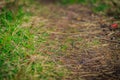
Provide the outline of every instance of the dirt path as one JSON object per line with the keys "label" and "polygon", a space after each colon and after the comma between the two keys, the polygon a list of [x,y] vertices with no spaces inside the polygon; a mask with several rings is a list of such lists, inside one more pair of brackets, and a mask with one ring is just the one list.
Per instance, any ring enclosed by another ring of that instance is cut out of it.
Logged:
{"label": "dirt path", "polygon": [[[105,58],[106,53],[109,53],[107,49],[107,43],[100,41],[99,37],[100,38],[105,36],[104,35],[100,27],[100,22],[102,19],[102,17],[97,15],[93,14],[91,10],[87,7],[81,5],[61,6],[50,5],[46,6],[42,6],[42,8],[38,8],[38,10],[36,6],[34,6],[30,9],[34,16],[32,17],[31,18],[31,23],[27,24],[32,26],[32,29],[36,30],[35,32],[38,38],[39,37],[41,36],[38,34],[46,33],[43,35],[50,35],[47,38],[46,42],[42,42],[44,43],[38,45],[38,51],[46,54],[50,56],[51,56],[52,61],[56,62],[60,62],[61,66],[62,66],[68,69],[70,75],[64,80],[83,80],[80,78],[84,77],[82,78],[86,77],[87,80],[103,80],[102,77],[105,80],[107,80],[107,77],[102,76],[101,72],[102,73],[104,73],[103,69],[109,66],[103,64],[107,63],[106,62],[106,56]],[[99,75],[100,77],[97,76]],[[89,77],[90,75],[90,79]],[[91,77],[92,75],[92,79]]]}

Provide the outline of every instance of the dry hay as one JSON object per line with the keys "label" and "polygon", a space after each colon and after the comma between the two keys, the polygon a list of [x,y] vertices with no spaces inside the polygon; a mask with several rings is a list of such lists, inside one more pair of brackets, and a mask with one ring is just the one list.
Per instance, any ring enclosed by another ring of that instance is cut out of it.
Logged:
{"label": "dry hay", "polygon": [[[116,72],[116,74],[119,74],[118,76],[120,76],[120,36],[120,32],[116,32],[110,37],[115,41],[117,42],[111,42],[110,41],[109,46],[111,53],[111,59],[112,61],[111,62],[113,63],[111,63],[113,66]],[[120,77],[119,78],[120,80]]]}
{"label": "dry hay", "polygon": [[[81,57],[82,65],[83,73],[82,71],[81,77],[82,77],[88,80],[120,80],[120,32],[118,31],[119,32],[115,32],[111,35],[110,36],[109,40],[107,39],[104,41],[102,42],[105,42],[109,44],[108,46],[98,50],[100,50],[101,51],[90,52],[90,50],[86,53],[88,54],[83,54]],[[96,50],[98,49],[93,49]]]}

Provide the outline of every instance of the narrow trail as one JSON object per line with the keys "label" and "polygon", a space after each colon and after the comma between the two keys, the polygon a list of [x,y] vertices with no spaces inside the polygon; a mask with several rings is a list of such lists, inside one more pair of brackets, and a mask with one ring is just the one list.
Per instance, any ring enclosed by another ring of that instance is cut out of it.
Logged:
{"label": "narrow trail", "polygon": [[[49,37],[48,37],[46,42],[43,43],[38,45],[38,52],[41,52],[45,54],[48,54],[55,63],[60,62],[60,65],[63,66],[68,69],[70,74],[67,78],[61,79],[62,80],[84,80],[80,78],[85,77],[86,77],[87,80],[103,80],[102,78],[105,77],[100,74],[99,74],[102,70],[104,68],[108,66],[103,64],[106,64],[102,62],[106,60],[105,54],[110,52],[107,49],[108,44],[104,42],[104,43],[98,38],[104,37],[104,35],[100,27],[100,21],[104,17],[93,14],[93,13],[89,8],[82,5],[78,5],[62,6],[50,5],[46,5],[48,6],[43,6],[42,9],[36,8],[38,6],[34,6],[29,10],[34,14],[31,18],[30,23],[23,25],[26,26],[31,25],[33,30],[35,30],[35,33],[37,37],[40,37],[40,34],[45,33],[49,34]],[[97,79],[96,78],[96,77],[98,73],[101,77]],[[101,67],[101,69],[97,69],[96,65]],[[89,76],[92,76],[92,78],[87,77]],[[103,79],[106,80],[108,79],[106,78]],[[100,66],[100,64],[102,65],[104,66]]]}

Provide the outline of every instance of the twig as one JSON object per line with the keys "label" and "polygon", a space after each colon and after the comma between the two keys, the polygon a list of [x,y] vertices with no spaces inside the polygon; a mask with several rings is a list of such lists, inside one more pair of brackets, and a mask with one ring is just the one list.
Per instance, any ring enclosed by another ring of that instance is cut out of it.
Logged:
{"label": "twig", "polygon": [[120,43],[120,41],[112,40],[107,39],[103,38],[100,39],[103,40],[115,43]]}

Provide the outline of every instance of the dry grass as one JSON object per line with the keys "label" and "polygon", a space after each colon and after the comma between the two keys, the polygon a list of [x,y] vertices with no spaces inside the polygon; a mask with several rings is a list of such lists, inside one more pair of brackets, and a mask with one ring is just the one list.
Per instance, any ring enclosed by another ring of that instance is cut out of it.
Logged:
{"label": "dry grass", "polygon": [[[24,8],[27,13],[31,13],[31,15],[28,20],[27,20],[20,26],[24,29],[29,29],[30,34],[34,34],[33,42],[35,51],[31,54],[25,53],[27,54],[23,64],[22,62],[18,64],[19,69],[18,73],[15,76],[14,80],[20,79],[22,78],[25,80],[27,79],[32,80],[40,80],[38,79],[45,80],[84,80],[82,79],[91,80],[115,80],[119,79],[119,75],[115,72],[120,68],[117,68],[120,62],[114,59],[117,59],[115,54],[115,56],[110,56],[117,53],[116,52],[111,50],[108,46],[110,44],[106,41],[101,40],[101,37],[106,37],[104,33],[100,27],[100,21],[105,19],[103,19],[103,17],[93,14],[91,10],[90,11],[87,7],[80,5],[75,5],[65,6],[49,4],[45,5],[41,5],[37,3],[31,6]],[[112,61],[114,60],[118,62],[116,62]],[[114,52],[116,53],[111,53]]]}

